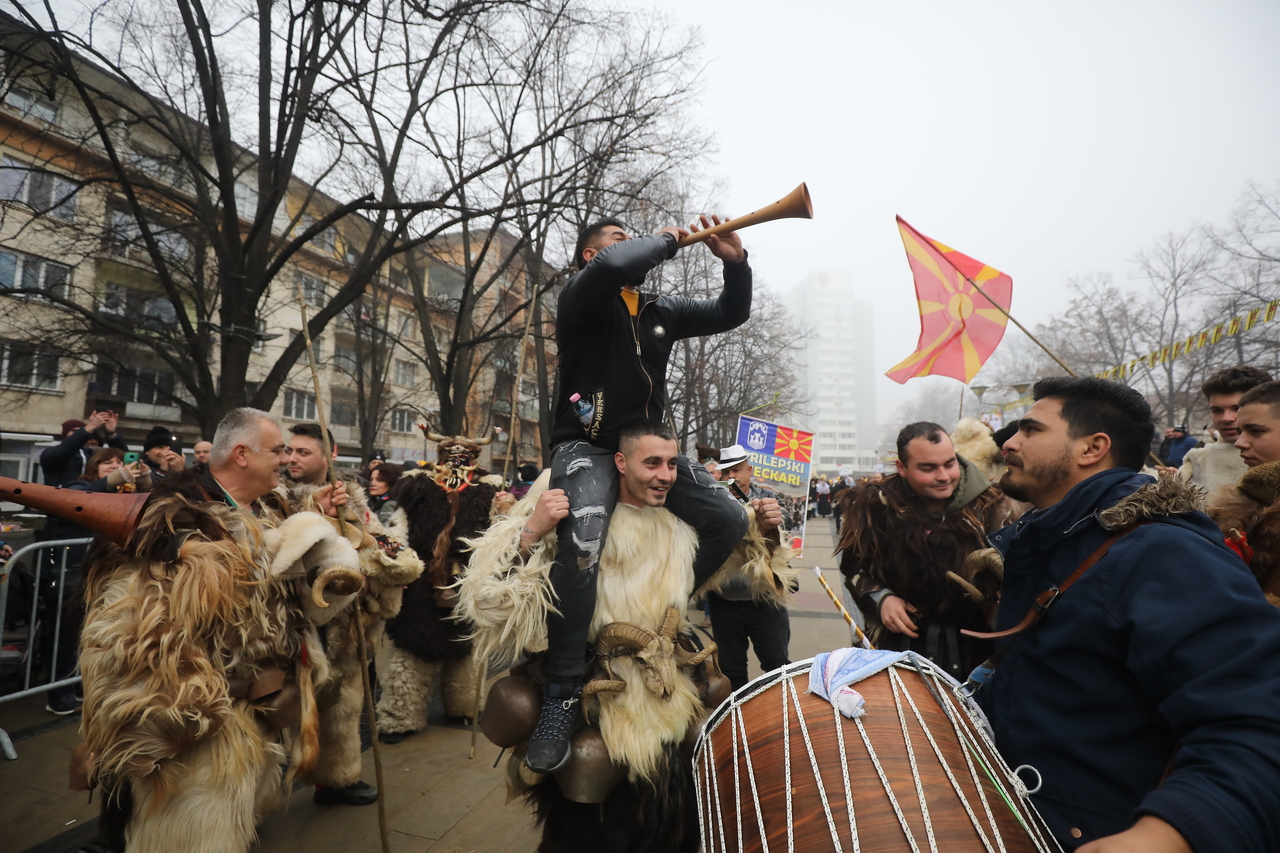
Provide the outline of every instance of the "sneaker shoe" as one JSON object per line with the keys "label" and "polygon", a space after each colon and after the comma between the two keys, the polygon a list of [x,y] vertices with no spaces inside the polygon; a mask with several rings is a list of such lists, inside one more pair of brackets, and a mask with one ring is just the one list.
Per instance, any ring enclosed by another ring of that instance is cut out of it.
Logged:
{"label": "sneaker shoe", "polygon": [[316,787],[312,800],[319,805],[328,805],[341,804],[355,806],[374,804],[378,798],[378,789],[362,781],[358,781],[351,785],[341,788]]}
{"label": "sneaker shoe", "polygon": [[581,687],[550,684],[544,687],[543,702],[538,722],[527,746],[525,761],[530,770],[537,773],[552,773],[560,769],[567,763],[571,753],[570,739],[583,722],[581,710]]}
{"label": "sneaker shoe", "polygon": [[49,693],[45,711],[58,716],[66,716],[78,713],[82,710],[82,704],[76,700],[71,691],[64,692],[59,691]]}

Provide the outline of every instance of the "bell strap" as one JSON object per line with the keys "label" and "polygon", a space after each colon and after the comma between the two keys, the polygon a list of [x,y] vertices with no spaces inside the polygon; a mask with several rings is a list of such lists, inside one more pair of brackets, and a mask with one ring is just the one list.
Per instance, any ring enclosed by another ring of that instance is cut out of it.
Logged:
{"label": "bell strap", "polygon": [[1100,560],[1104,557],[1116,541],[1139,527],[1154,522],[1143,522],[1115,532],[1087,557],[1061,584],[1055,585],[1038,595],[1022,620],[1012,628],[997,632],[978,632],[965,629],[960,630],[962,634],[979,639],[999,639],[1019,634],[1036,624],[1053,603]]}

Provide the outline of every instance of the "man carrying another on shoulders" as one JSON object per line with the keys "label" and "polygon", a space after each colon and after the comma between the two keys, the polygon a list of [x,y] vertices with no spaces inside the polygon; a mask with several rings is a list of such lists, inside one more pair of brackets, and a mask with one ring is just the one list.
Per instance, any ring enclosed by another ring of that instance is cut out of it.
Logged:
{"label": "man carrying another on shoulders", "polygon": [[[621,431],[642,421],[662,421],[666,412],[666,370],[672,347],[679,339],[725,332],[743,324],[750,315],[752,279],[745,250],[735,232],[707,238],[706,247],[724,263],[724,286],[718,297],[700,300],[639,291],[650,271],[675,255],[686,229],[674,228],[632,239],[617,219],[602,219],[582,231],[573,256],[579,271],[566,283],[559,298],[556,326],[559,366],[550,486],[565,492],[571,509],[558,526],[559,551],[550,579],[558,600],[558,611],[547,618],[549,676],[539,720],[527,750],[526,763],[534,772],[554,772],[569,760],[569,739],[581,715],[580,692],[586,664],[583,652],[595,606],[598,563],[618,493],[618,471],[613,461]],[[664,501],[669,510],[696,529],[700,542],[694,568],[699,585],[723,563],[747,529],[745,511],[702,467],[679,455],[679,473]],[[704,228],[720,221],[703,217]]]}
{"label": "man carrying another on shoulders", "polygon": [[[1196,491],[1173,477],[1156,482],[1140,472],[1154,429],[1150,407],[1138,392],[1118,383],[1091,377],[1053,377],[1035,384],[1035,402],[1004,447],[1008,469],[1000,483],[1006,495],[1033,503],[1036,510],[988,539],[1004,557],[1004,578],[996,628],[1011,631],[1000,643],[1005,652],[988,684],[977,693],[993,724],[997,745],[1009,766],[1032,765],[1044,783],[1032,799],[1059,842],[1082,853],[1260,853],[1280,849],[1280,613],[1268,605],[1242,562],[1223,546],[1218,529],[1199,511]],[[1028,627],[1018,628],[1036,609],[1037,596],[1056,589],[1048,610]]]}

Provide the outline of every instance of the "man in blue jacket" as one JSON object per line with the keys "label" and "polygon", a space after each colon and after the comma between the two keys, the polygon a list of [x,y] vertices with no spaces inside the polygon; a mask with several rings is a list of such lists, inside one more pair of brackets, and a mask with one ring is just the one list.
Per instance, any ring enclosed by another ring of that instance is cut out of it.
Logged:
{"label": "man in blue jacket", "polygon": [[[676,254],[678,240],[690,232],[675,227],[632,239],[618,220],[604,219],[583,230],[573,256],[579,271],[566,283],[559,298],[556,324],[559,376],[552,437],[551,492],[567,495],[569,509],[558,525],[559,551],[549,579],[556,593],[558,612],[548,616],[547,683],[540,718],[526,751],[526,764],[536,772],[553,772],[569,761],[569,738],[581,720],[580,690],[586,664],[586,642],[595,605],[597,568],[619,487],[614,459],[620,433],[634,424],[663,420],[666,412],[666,368],[673,346],[680,339],[725,332],[743,324],[750,316],[753,277],[740,238],[732,232],[706,238],[707,249],[724,263],[724,286],[717,298],[699,299],[641,292],[646,274]],[[700,466],[681,455],[665,506],[696,529],[700,542],[693,569],[697,587],[720,567],[746,532],[745,510]],[[721,221],[703,216],[704,229]]]}
{"label": "man in blue jacket", "polygon": [[1187,853],[1280,851],[1280,612],[1267,603],[1244,563],[1224,546],[1218,528],[1200,511],[1196,492],[1173,476],[1156,482],[1139,472],[1153,432],[1150,408],[1138,393],[1120,384],[1090,377],[1054,377],[1035,384],[1034,404],[1003,448],[1010,467],[999,485],[1011,497],[1031,502],[1036,510],[988,539],[1004,557],[1004,582],[996,629],[1011,629],[1029,613],[1036,595],[1060,585],[1118,532],[1099,560],[1053,603],[1038,623],[1006,640],[1008,650],[979,698],[991,717],[998,747],[1011,766],[1033,765],[1044,782],[1033,800],[1059,842],[1082,853]]}

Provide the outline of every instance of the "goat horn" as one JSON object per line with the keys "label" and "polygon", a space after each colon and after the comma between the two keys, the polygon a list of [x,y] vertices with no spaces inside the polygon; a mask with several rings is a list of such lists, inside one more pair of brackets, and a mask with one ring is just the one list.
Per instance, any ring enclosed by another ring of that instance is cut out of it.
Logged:
{"label": "goat horn", "polygon": [[478,446],[484,446],[492,443],[495,439],[498,432],[498,428],[495,428],[494,433],[487,438],[481,439],[476,439],[475,442]]}
{"label": "goat horn", "polygon": [[679,622],[679,612],[677,608],[673,607],[669,607],[662,626],[659,632],[660,636],[670,639],[674,638]]}
{"label": "goat horn", "polygon": [[420,422],[419,427],[429,441],[438,443],[447,439],[449,437],[435,433],[431,431],[428,424]]}
{"label": "goat horn", "polygon": [[598,693],[605,692],[619,692],[623,690],[628,686],[626,681],[614,679],[614,680],[599,679],[588,682],[582,689],[582,701]]}
{"label": "goat horn", "polygon": [[707,646],[700,651],[694,654],[689,657],[678,660],[678,665],[684,667],[691,667],[699,665],[717,651],[717,645],[713,642],[709,642]]}
{"label": "goat horn", "polygon": [[948,571],[946,574],[948,578],[961,587],[975,603],[982,604],[985,600],[985,596],[971,583],[952,571]]}
{"label": "goat horn", "polygon": [[988,571],[998,579],[1003,581],[1003,561],[998,551],[992,547],[972,552],[965,557],[964,566],[970,575],[974,575],[983,570]]}
{"label": "goat horn", "polygon": [[331,605],[324,599],[324,593],[330,584],[339,583],[345,589],[348,583],[354,584],[354,588],[348,592],[339,592],[338,594],[351,594],[360,590],[364,582],[364,575],[353,567],[339,565],[326,568],[320,573],[312,584],[311,595],[313,603],[320,608],[327,608]]}
{"label": "goat horn", "polygon": [[597,654],[608,655],[618,646],[624,646],[636,651],[646,648],[656,637],[652,631],[632,623],[614,622],[604,627],[597,636],[596,644]]}

